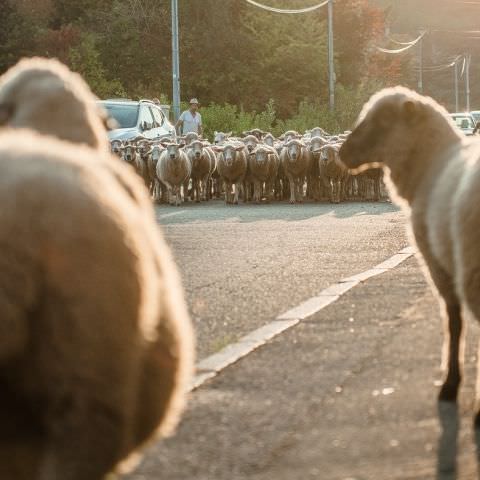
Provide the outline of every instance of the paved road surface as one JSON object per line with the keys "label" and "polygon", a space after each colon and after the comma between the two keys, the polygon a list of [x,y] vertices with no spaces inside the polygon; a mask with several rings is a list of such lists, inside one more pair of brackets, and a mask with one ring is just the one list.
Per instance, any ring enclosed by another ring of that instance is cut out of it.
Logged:
{"label": "paved road surface", "polygon": [[[477,479],[471,424],[474,391],[476,328],[471,328],[466,357],[466,378],[459,409],[458,476],[450,474],[455,456],[456,412],[448,405],[441,407],[441,418],[447,425],[442,436],[436,400],[442,337],[436,302],[421,275],[414,257],[395,269],[360,284],[324,310],[270,341],[192,393],[189,407],[176,436],[152,447],[140,467],[128,478],[132,480],[168,479],[173,480],[287,480],[317,478],[323,480],[432,479]],[[229,208],[219,204],[158,209],[157,214],[182,270],[189,303],[198,331],[200,359],[246,333],[272,320],[275,316],[305,300],[340,278],[364,271],[405,247],[404,215],[387,203],[383,204],[309,205],[299,206],[281,205]]]}

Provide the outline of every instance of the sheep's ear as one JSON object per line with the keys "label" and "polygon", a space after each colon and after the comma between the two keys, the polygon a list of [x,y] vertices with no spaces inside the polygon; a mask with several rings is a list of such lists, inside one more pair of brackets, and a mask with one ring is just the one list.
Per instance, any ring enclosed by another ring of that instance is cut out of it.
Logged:
{"label": "sheep's ear", "polygon": [[2,125],[6,125],[11,118],[12,118],[14,110],[13,104],[5,103],[4,104],[0,104],[0,126]]}

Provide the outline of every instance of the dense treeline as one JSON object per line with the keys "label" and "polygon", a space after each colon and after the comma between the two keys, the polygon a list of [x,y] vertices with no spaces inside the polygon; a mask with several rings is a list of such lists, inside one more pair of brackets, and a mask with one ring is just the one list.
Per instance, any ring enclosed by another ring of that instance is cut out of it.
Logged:
{"label": "dense treeline", "polygon": [[[339,107],[335,116],[328,114],[326,8],[303,15],[279,15],[256,9],[243,0],[179,0],[180,26],[181,82],[183,99],[196,95],[203,104],[212,104],[211,122],[232,112],[218,107],[227,103],[235,106],[237,123],[246,122],[250,118],[277,126],[302,126],[313,118],[335,128],[347,128],[369,94],[382,86],[400,83],[415,86],[415,74],[412,55],[390,56],[378,53],[375,44],[385,43],[384,33],[390,17],[405,29],[409,22],[388,7],[395,0],[335,0],[335,64],[337,79]],[[40,55],[57,57],[84,75],[98,96],[159,97],[167,101],[171,91],[171,43],[170,0],[0,0],[3,24],[0,34],[0,73],[24,55]],[[312,5],[312,0],[268,0],[269,5],[284,7]],[[446,86],[439,85],[440,98]],[[416,33],[411,19],[411,32]]]}

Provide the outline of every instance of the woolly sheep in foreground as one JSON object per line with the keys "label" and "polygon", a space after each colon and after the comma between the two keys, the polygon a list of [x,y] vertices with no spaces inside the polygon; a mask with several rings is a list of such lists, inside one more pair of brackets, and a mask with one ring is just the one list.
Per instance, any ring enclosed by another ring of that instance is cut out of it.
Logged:
{"label": "woolly sheep in foreground", "polygon": [[106,113],[95,103],[96,98],[80,75],[72,72],[64,65],[57,60],[40,58],[30,58],[22,60],[4,74],[0,80],[0,125],[7,124],[14,128],[30,128],[46,135],[53,135],[63,140],[85,144],[97,149],[110,150],[104,126]]}
{"label": "woolly sheep in foreground", "polygon": [[[2,251],[0,275],[0,316],[3,327],[0,341],[0,477],[19,480],[38,479],[98,480],[153,436],[170,432],[178,420],[193,364],[191,328],[177,273],[168,249],[157,230],[145,190],[138,179],[114,158],[97,159],[94,150],[23,130],[8,130],[0,135],[0,245]],[[132,199],[132,188],[143,199],[141,207]]]}
{"label": "woolly sheep in foreground", "polygon": [[[439,395],[439,400],[456,401],[461,378],[461,364],[462,306],[467,307],[480,321],[480,257],[479,253],[480,237],[480,219],[477,207],[480,203],[480,141],[466,138],[448,118],[446,110],[433,100],[401,87],[380,91],[368,102],[361,113],[357,127],[342,147],[340,153],[342,159],[349,168],[360,169],[385,166],[390,189],[407,206],[411,216],[411,225],[416,242],[428,268],[432,280],[443,300],[448,317],[448,330],[446,337],[448,344],[447,374]],[[480,427],[480,415],[477,410],[476,427]]]}

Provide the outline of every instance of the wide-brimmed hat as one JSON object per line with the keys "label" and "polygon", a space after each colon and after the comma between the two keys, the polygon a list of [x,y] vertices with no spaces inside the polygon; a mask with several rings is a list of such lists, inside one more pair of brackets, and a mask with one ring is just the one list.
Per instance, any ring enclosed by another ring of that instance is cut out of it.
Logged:
{"label": "wide-brimmed hat", "polygon": [[199,104],[199,102],[197,98],[192,98],[189,102],[189,104]]}

